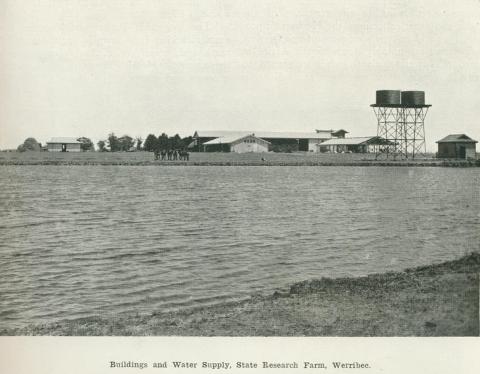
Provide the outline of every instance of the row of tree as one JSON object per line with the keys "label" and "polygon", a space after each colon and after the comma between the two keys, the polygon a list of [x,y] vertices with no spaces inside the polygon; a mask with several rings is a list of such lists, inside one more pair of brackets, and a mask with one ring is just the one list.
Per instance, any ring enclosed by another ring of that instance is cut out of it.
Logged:
{"label": "row of tree", "polygon": [[99,151],[103,152],[108,151],[112,152],[123,151],[147,151],[152,152],[172,149],[186,149],[193,139],[191,136],[182,139],[178,134],[171,137],[164,133],[163,133],[157,137],[153,134],[149,134],[144,142],[140,136],[134,139],[127,135],[118,138],[114,133],[109,133],[107,140],[100,140],[97,144]]}
{"label": "row of tree", "polygon": [[[41,151],[42,149],[42,144],[38,142],[35,138],[31,137],[25,140],[22,144],[17,147],[17,151],[21,152],[30,151]],[[80,147],[82,151],[94,151],[94,145],[92,141],[88,138],[84,137],[81,137],[76,140],[80,142]]]}
{"label": "row of tree", "polygon": [[177,134],[171,137],[164,133],[157,137],[153,134],[149,134],[146,139],[144,145],[144,150],[149,151],[174,150],[180,150],[186,149],[193,139],[191,136],[183,138],[183,139]]}
{"label": "row of tree", "polygon": [[142,138],[138,137],[134,139],[128,135],[124,135],[121,137],[117,137],[114,133],[110,133],[106,141],[101,139],[97,144],[99,151],[103,152],[107,151],[114,152],[123,151],[142,150],[142,145],[143,141]]}
{"label": "row of tree", "polygon": [[[141,150],[152,152],[164,150],[176,150],[186,149],[193,140],[191,136],[182,139],[178,134],[171,137],[164,133],[157,137],[150,133],[144,141],[141,137],[133,138],[128,135],[124,135],[118,138],[112,131],[106,140],[101,140],[97,143],[98,151],[103,152],[136,151],[143,151]],[[42,145],[34,138],[27,138],[22,144],[18,146],[17,150],[21,152],[28,151],[42,151]],[[82,151],[95,151],[95,147],[91,139],[85,137],[81,137],[76,140],[80,142],[80,147]]]}

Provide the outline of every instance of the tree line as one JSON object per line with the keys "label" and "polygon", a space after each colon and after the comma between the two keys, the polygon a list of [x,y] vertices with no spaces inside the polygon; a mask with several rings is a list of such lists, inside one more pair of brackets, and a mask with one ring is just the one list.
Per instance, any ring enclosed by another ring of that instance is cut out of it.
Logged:
{"label": "tree line", "polygon": [[[17,147],[17,151],[21,152],[30,151],[41,151],[45,148],[42,147],[42,143],[38,142],[35,138],[29,137],[21,144]],[[93,142],[89,138],[85,137],[81,137],[76,140],[80,142],[80,147],[82,151],[94,151],[95,149]]]}
{"label": "tree line", "polygon": [[109,133],[107,140],[100,140],[97,144],[99,151],[108,151],[112,152],[123,151],[145,151],[152,152],[164,150],[182,149],[186,149],[193,140],[192,136],[182,138],[177,134],[170,137],[165,133],[163,133],[157,137],[153,134],[149,134],[144,141],[141,137],[133,138],[127,135],[118,138],[114,133]]}
{"label": "tree line", "polygon": [[[82,151],[118,152],[127,151],[142,151],[155,152],[173,150],[182,150],[186,149],[193,139],[191,136],[182,138],[177,134],[169,137],[167,134],[163,133],[157,137],[153,134],[149,134],[144,141],[141,137],[132,138],[130,135],[124,135],[118,138],[113,132],[108,135],[107,139],[98,141],[96,150],[91,138],[81,137],[76,140],[80,142],[80,147]],[[29,137],[22,144],[17,147],[17,151],[23,152],[26,151],[41,151],[43,147],[35,138]]]}

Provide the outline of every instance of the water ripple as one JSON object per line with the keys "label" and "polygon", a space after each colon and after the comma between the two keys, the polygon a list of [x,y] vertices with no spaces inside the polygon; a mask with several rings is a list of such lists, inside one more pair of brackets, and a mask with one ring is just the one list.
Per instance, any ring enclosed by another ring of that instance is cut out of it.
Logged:
{"label": "water ripple", "polygon": [[256,167],[101,167],[4,166],[0,168],[0,208],[3,214],[0,226],[0,327],[20,327],[32,323],[43,323],[91,316],[96,314],[147,313],[196,307],[243,299],[257,292],[270,292],[300,280],[324,276],[354,276],[447,260],[472,250],[479,250],[480,234],[479,169],[416,168],[412,173],[410,168]]}

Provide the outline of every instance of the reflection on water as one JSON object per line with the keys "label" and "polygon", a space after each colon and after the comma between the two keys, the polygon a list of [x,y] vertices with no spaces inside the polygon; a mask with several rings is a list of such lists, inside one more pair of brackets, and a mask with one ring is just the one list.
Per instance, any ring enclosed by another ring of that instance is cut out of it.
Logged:
{"label": "reflection on water", "polygon": [[324,276],[340,277],[392,270],[454,258],[466,252],[479,249],[480,231],[480,169],[347,167],[223,167],[5,166],[0,168],[0,205],[2,216],[0,223],[0,327],[16,326],[111,313],[148,313],[206,305],[244,298],[256,292],[270,292],[300,280]]}

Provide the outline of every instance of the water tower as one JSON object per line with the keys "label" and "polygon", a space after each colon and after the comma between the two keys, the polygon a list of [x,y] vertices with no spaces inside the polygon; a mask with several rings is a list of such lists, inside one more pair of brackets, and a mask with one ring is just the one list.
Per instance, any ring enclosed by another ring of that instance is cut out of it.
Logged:
{"label": "water tower", "polygon": [[385,139],[387,144],[381,147],[376,147],[376,159],[380,156],[398,158],[414,158],[419,155],[425,156],[426,152],[424,121],[427,115],[428,109],[431,105],[425,104],[425,91],[380,90],[376,91],[376,103],[371,105],[377,118],[377,136]]}

